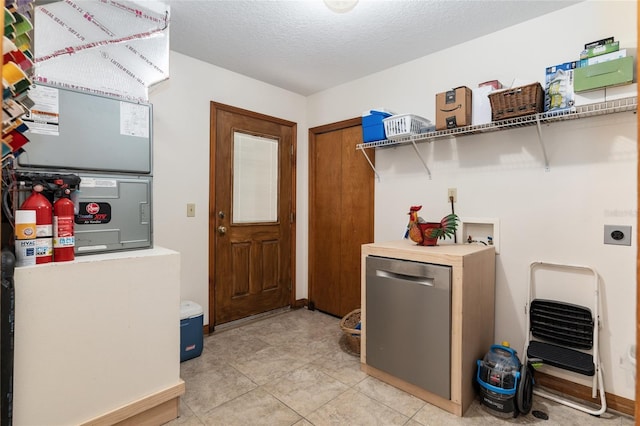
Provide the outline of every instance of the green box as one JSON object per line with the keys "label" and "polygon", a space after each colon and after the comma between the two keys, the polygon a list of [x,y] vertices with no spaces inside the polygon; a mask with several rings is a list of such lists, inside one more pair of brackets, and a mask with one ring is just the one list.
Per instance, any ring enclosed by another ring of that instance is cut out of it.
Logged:
{"label": "green box", "polygon": [[597,56],[614,52],[619,50],[619,41],[601,45],[586,49],[580,53],[580,59],[585,59]]}
{"label": "green box", "polygon": [[583,67],[576,68],[574,71],[574,92],[583,92],[609,86],[628,84],[633,82],[634,58],[630,56],[609,61]]}

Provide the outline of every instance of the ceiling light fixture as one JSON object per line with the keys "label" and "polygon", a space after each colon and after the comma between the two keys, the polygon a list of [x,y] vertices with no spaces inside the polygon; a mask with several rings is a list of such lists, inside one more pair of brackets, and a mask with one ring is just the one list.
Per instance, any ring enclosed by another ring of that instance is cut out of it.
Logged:
{"label": "ceiling light fixture", "polygon": [[345,13],[351,11],[357,4],[359,0],[324,0],[325,5],[332,11],[336,13]]}

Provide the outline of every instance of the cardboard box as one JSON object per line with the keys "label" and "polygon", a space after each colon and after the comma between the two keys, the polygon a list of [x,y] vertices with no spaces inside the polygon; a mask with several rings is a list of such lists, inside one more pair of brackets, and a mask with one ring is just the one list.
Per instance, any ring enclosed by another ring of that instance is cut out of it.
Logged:
{"label": "cardboard box", "polygon": [[626,57],[575,69],[574,80],[574,88],[575,92],[581,92],[605,87],[633,83],[633,78],[634,58],[630,56]]}
{"label": "cardboard box", "polygon": [[[611,101],[625,98],[636,97],[638,93],[637,83],[633,83],[629,84],[610,87],[603,89],[605,94],[605,101]],[[583,92],[586,93],[594,93],[592,92]]]}
{"label": "cardboard box", "polygon": [[585,59],[609,53],[614,52],[619,50],[619,43],[617,40],[616,42],[610,43],[605,44],[583,50],[580,55],[580,59]]}
{"label": "cardboard box", "polygon": [[625,57],[626,57],[627,49],[622,49],[608,54],[596,56],[591,58],[582,59],[578,62],[580,67],[591,65]]}
{"label": "cardboard box", "polygon": [[442,130],[459,127],[467,126],[471,125],[472,111],[472,90],[466,86],[463,86],[444,92],[436,94],[436,130]]}
{"label": "cardboard box", "polygon": [[599,89],[591,91],[578,93],[575,93],[575,106],[577,107],[585,105],[603,102],[606,100],[605,95],[605,89]]}
{"label": "cardboard box", "polygon": [[497,80],[491,80],[481,83],[478,84],[478,87],[490,86],[495,90],[499,90],[503,88],[503,86],[501,82]]}
{"label": "cardboard box", "polygon": [[574,71],[577,66],[577,61],[572,61],[546,68],[545,77],[545,88],[544,112],[558,112],[574,108],[575,103],[574,88]]}
{"label": "cardboard box", "polygon": [[632,83],[623,85],[607,87],[578,93],[575,94],[575,103],[576,107],[584,105],[616,100],[627,98],[636,97],[638,93],[637,83]]}

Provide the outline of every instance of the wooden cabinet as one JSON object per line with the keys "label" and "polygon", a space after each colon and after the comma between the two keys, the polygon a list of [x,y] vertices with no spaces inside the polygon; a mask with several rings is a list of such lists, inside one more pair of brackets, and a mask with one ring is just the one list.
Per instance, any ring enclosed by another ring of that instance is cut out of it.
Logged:
{"label": "wooden cabinet", "polygon": [[365,158],[355,148],[362,140],[361,118],[331,125],[310,129],[309,166],[310,170],[309,235],[309,307],[338,316],[343,316],[354,309],[360,307],[360,246],[373,241],[374,185],[374,175]]}
{"label": "wooden cabinet", "polygon": [[[456,415],[462,416],[476,396],[473,385],[475,379],[476,361],[481,359],[494,342],[495,270],[495,252],[493,247],[463,244],[444,244],[432,247],[418,246],[408,240],[366,244],[362,246],[361,261],[362,328],[361,341],[361,367],[364,372]],[[367,364],[366,338],[367,332],[366,287],[366,259],[369,255],[443,265],[452,267],[451,284],[451,298],[450,399],[444,398]]]}

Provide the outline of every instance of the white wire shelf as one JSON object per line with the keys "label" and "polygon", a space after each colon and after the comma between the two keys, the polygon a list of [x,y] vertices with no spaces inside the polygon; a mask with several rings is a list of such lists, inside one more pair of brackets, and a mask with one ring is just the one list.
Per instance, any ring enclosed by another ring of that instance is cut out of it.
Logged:
{"label": "white wire shelf", "polygon": [[556,122],[630,111],[637,112],[637,96],[579,106],[572,109],[559,112],[550,112],[533,114],[474,126],[468,126],[408,136],[400,139],[376,141],[358,144],[356,148],[362,152],[378,179],[381,179],[366,151],[369,148],[385,148],[410,143],[424,167],[429,179],[431,179],[431,172],[426,162],[417,147],[417,142],[431,142],[436,140],[503,130],[520,127],[536,126],[539,143],[544,161],[545,170],[549,172],[549,163],[542,134],[541,125]]}
{"label": "white wire shelf", "polygon": [[458,136],[470,135],[543,124],[621,112],[636,111],[637,107],[637,97],[629,97],[615,100],[579,106],[572,110],[567,110],[560,112],[540,113],[498,121],[480,125],[461,127],[408,136],[400,139],[388,140],[382,140],[358,144],[356,148],[361,150],[371,148],[387,147],[418,142],[431,141]]}

